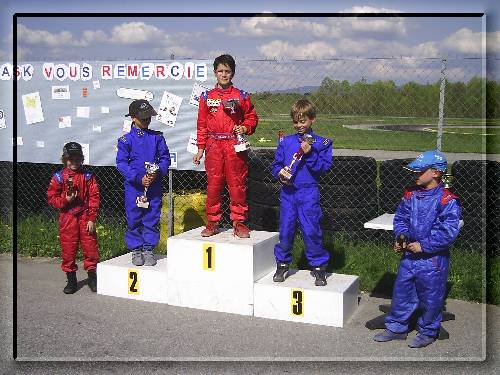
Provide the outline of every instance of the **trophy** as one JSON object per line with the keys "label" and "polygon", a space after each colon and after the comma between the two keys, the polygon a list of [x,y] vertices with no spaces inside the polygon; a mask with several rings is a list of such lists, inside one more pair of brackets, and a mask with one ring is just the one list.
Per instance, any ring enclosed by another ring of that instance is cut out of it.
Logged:
{"label": "trophy", "polygon": [[[303,149],[299,145],[299,148],[297,152],[293,155],[293,158],[290,164],[281,169],[279,173],[280,176],[287,181],[291,180],[292,174],[292,167],[295,163],[301,159],[304,153]],[[315,141],[315,140],[311,135],[306,133],[300,138],[300,142],[305,141],[312,145]]]}
{"label": "trophy", "polygon": [[[236,136],[237,140],[237,144],[234,147],[236,152],[240,152],[248,150],[250,148],[250,144],[242,134],[237,134]],[[239,99],[235,98],[235,99],[222,100],[224,101],[222,103],[225,110],[229,110],[230,114],[234,114],[236,113],[236,109],[239,105]]]}
{"label": "trophy", "polygon": [[[144,208],[148,208],[149,207],[149,203],[147,199],[147,192],[148,188],[149,187],[145,186],[143,195],[139,197],[137,197],[136,202],[138,207]],[[159,167],[156,163],[145,162],[145,167],[147,175],[153,175],[159,168]]]}
{"label": "trophy", "polygon": [[73,180],[72,176],[68,176],[67,183],[67,187],[68,187],[67,191],[69,195],[71,195],[78,191],[77,190],[73,185]]}

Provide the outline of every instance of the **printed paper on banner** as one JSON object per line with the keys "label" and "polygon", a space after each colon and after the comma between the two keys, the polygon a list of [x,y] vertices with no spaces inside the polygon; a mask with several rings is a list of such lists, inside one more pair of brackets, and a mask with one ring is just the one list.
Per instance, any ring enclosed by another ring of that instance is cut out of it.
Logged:
{"label": "printed paper on banner", "polygon": [[169,169],[176,169],[177,167],[177,152],[170,152],[170,165]]}
{"label": "printed paper on banner", "polygon": [[36,147],[39,148],[44,148],[45,146],[45,142],[43,141],[36,141]]}
{"label": "printed paper on banner", "polygon": [[199,106],[199,99],[202,93],[208,90],[209,89],[197,83],[196,82],[193,86],[193,88],[190,99],[189,104],[190,104],[197,107]]}
{"label": "printed paper on banner", "polygon": [[0,129],[6,128],[6,123],[5,119],[4,112],[3,110],[0,110]]}
{"label": "printed paper on banner", "polygon": [[94,124],[92,125],[93,129],[94,132],[98,132],[101,133],[101,125]]}
{"label": "printed paper on banner", "polygon": [[182,101],[182,97],[176,95],[165,91],[164,92],[158,111],[158,115],[155,117],[158,121],[174,128],[179,109],[181,105]]}
{"label": "printed paper on banner", "polygon": [[28,94],[22,95],[22,99],[27,125],[37,123],[45,121],[44,120],[43,112],[39,92],[36,92]]}
{"label": "printed paper on banner", "polygon": [[52,86],[52,99],[61,100],[69,100],[70,98],[70,89],[68,85],[64,85],[66,86]]}
{"label": "printed paper on banner", "polygon": [[90,112],[90,107],[76,107],[76,117],[83,118],[89,118]]}
{"label": "printed paper on banner", "polygon": [[192,133],[191,132],[187,147],[187,151],[190,153],[195,154],[197,154],[198,150],[196,134]]}
{"label": "printed paper on banner", "polygon": [[116,92],[117,96],[122,98],[135,100],[144,99],[148,101],[151,101],[154,97],[153,93],[149,91],[145,90],[134,89],[128,88],[119,88]]}
{"label": "printed paper on banner", "polygon": [[20,146],[24,145],[23,140],[23,138],[21,137],[17,137],[17,145]]}
{"label": "printed paper on banner", "polygon": [[96,80],[97,81],[93,81],[93,88],[96,89],[100,89],[100,81]]}
{"label": "printed paper on banner", "polygon": [[126,120],[123,121],[123,125],[122,130],[123,132],[128,133],[131,131],[131,127],[132,123],[131,121],[126,119]]}
{"label": "printed paper on banner", "polygon": [[61,128],[71,127],[71,116],[61,116],[58,121],[59,123],[58,125],[60,129]]}
{"label": "printed paper on banner", "polygon": [[103,106],[101,106],[101,113],[105,114],[110,112],[109,107]]}

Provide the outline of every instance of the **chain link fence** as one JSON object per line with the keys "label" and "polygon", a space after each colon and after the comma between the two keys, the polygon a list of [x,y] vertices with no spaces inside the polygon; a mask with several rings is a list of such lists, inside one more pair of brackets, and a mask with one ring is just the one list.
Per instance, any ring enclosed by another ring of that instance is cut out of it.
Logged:
{"label": "chain link fence", "polygon": [[[279,130],[293,134],[289,113],[292,103],[305,96],[318,107],[318,116],[314,129],[319,135],[334,139],[333,147],[360,149],[402,149],[422,151],[436,147],[441,59],[392,58],[388,59],[349,59],[293,61],[287,60],[237,60],[235,84],[251,93],[260,120],[256,133],[249,139],[253,147],[249,154],[249,173],[247,187],[249,208],[248,223],[253,230],[277,231],[279,224],[279,185],[269,173]],[[409,160],[392,160],[378,161],[368,156],[334,157],[332,168],[320,179],[322,227],[326,233],[355,241],[390,241],[390,233],[364,229],[362,224],[385,212],[394,213],[405,187],[413,182],[413,176],[402,168]],[[498,125],[500,98],[496,94],[499,82],[483,80],[482,59],[448,59],[446,75],[444,150],[477,147],[477,153],[484,153],[489,137],[482,134]],[[465,225],[457,242],[462,246],[498,255],[499,210],[498,195],[500,168],[498,161],[460,160],[449,166],[453,177],[451,188],[462,200]],[[178,233],[202,225],[206,222],[204,202],[207,179],[204,172],[172,170],[173,207],[170,207],[168,178],[163,178],[164,204],[161,217],[162,242],[171,233]],[[36,214],[53,220],[57,213],[46,204],[46,190],[52,174],[62,166],[50,164],[17,163],[17,221]],[[96,176],[101,192],[101,212],[98,219],[116,227],[125,227],[123,179],[115,167],[87,166]],[[9,178],[2,178],[0,190],[4,199],[0,208],[2,219],[8,218],[12,208]],[[229,211],[229,195],[227,189],[223,193],[223,226],[230,226]],[[11,176],[12,163],[0,162],[1,176]],[[485,117],[492,122],[485,127]],[[168,226],[170,216],[174,227]]]}

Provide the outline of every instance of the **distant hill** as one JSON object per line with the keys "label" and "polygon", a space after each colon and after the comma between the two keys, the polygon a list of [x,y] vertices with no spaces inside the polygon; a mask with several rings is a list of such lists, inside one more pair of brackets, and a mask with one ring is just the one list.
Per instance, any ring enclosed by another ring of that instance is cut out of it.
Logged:
{"label": "distant hill", "polygon": [[271,90],[267,92],[276,93],[297,93],[302,94],[311,93],[319,89],[319,86],[303,86],[301,87],[291,88],[287,89],[277,90]]}

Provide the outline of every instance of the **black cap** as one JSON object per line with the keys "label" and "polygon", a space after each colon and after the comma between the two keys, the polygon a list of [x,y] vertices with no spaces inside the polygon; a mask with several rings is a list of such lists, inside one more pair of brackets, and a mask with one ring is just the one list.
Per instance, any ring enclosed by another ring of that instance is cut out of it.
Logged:
{"label": "black cap", "polygon": [[63,157],[77,156],[84,157],[82,149],[82,146],[78,143],[74,142],[70,142],[66,144],[65,144],[63,148]]}
{"label": "black cap", "polygon": [[140,119],[144,119],[158,115],[154,108],[150,105],[148,101],[143,99],[138,100],[134,100],[129,106],[129,113],[124,116],[136,117]]}

